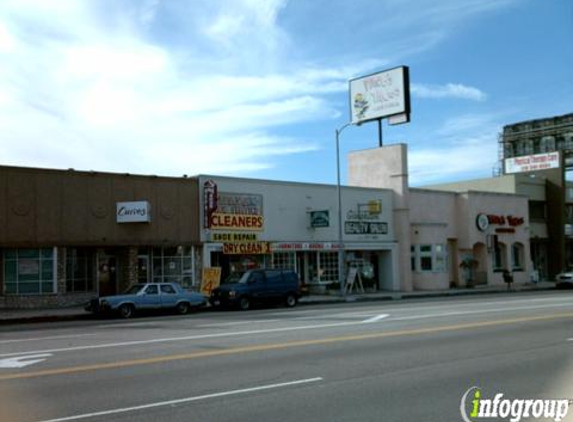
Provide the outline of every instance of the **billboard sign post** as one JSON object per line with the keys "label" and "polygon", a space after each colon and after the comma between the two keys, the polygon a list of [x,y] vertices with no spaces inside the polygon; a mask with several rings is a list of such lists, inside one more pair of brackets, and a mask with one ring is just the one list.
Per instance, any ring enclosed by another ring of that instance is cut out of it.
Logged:
{"label": "billboard sign post", "polygon": [[[371,121],[378,121],[379,135],[379,146],[382,147],[382,118],[389,118],[389,124],[402,124],[410,121],[410,104],[409,69],[406,65],[356,78],[349,81],[350,113],[351,117],[350,122],[345,124],[335,131],[337,170],[337,189],[338,203],[337,207],[338,221],[338,274],[341,296],[346,295],[344,277],[345,255],[345,246],[343,240],[342,199],[340,176],[340,151],[339,140],[341,132],[348,126],[357,125]],[[383,226],[369,226],[365,228],[360,228],[360,230],[376,231],[378,235],[388,229]]]}

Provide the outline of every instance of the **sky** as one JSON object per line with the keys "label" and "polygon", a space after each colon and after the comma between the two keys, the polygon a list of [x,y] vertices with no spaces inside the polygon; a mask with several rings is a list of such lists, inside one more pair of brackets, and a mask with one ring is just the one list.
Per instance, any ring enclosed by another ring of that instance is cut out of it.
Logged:
{"label": "sky", "polygon": [[[1,0],[0,5],[0,164],[7,165],[173,176],[208,174],[319,183],[336,183],[335,130],[349,122],[349,79],[403,65],[410,67],[412,122],[394,127],[383,122],[383,144],[407,143],[411,186],[490,177],[498,160],[498,135],[505,124],[573,112],[573,0],[98,0]],[[374,122],[345,128],[340,137],[342,181],[346,182],[346,153],[378,146],[378,125]]]}

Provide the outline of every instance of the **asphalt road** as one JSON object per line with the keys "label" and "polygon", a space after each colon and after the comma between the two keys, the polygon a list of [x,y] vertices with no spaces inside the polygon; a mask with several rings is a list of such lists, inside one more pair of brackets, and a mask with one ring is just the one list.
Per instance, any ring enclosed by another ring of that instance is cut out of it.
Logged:
{"label": "asphalt road", "polygon": [[[465,392],[478,386],[483,399],[492,399],[501,392],[506,399],[573,399],[573,293],[565,291],[383,302],[262,309],[245,312],[203,312],[185,316],[152,316],[126,320],[107,319],[1,327],[0,332],[0,422],[106,421],[147,422],[231,421],[235,422],[306,421],[463,421],[460,406]],[[471,411],[472,389],[463,407],[466,414]],[[525,417],[520,420],[552,420],[556,419]],[[573,421],[573,405],[565,420]],[[507,417],[482,420],[511,420]]]}

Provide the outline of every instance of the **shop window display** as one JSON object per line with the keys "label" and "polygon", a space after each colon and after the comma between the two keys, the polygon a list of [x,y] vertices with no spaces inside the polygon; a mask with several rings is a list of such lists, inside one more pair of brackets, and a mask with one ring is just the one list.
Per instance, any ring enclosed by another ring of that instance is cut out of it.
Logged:
{"label": "shop window display", "polygon": [[54,273],[54,251],[50,248],[44,248],[36,249],[7,249],[4,253],[4,269],[5,293],[22,295],[31,294],[51,294],[55,293]]}

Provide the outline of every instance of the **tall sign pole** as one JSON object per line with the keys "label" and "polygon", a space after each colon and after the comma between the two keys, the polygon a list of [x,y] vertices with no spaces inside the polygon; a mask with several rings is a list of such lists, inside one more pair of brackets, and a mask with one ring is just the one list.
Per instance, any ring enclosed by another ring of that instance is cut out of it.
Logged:
{"label": "tall sign pole", "polygon": [[347,123],[335,131],[336,147],[337,171],[337,190],[338,208],[337,212],[338,216],[338,272],[340,287],[340,292],[341,296],[344,296],[345,292],[345,249],[343,238],[343,232],[342,203],[341,182],[340,171],[340,148],[339,144],[340,134],[345,128],[351,125],[351,123]]}
{"label": "tall sign pole", "polygon": [[335,131],[337,170],[338,224],[338,275],[340,286],[340,293],[342,297],[346,294],[345,277],[345,253],[344,234],[345,224],[342,214],[342,196],[340,170],[340,134],[347,127],[351,125],[358,125],[371,121],[378,120],[379,147],[383,147],[382,130],[382,119],[387,118],[390,125],[406,123],[410,121],[410,104],[409,69],[406,65],[354,79],[349,81],[350,109],[351,121],[345,124]]}

